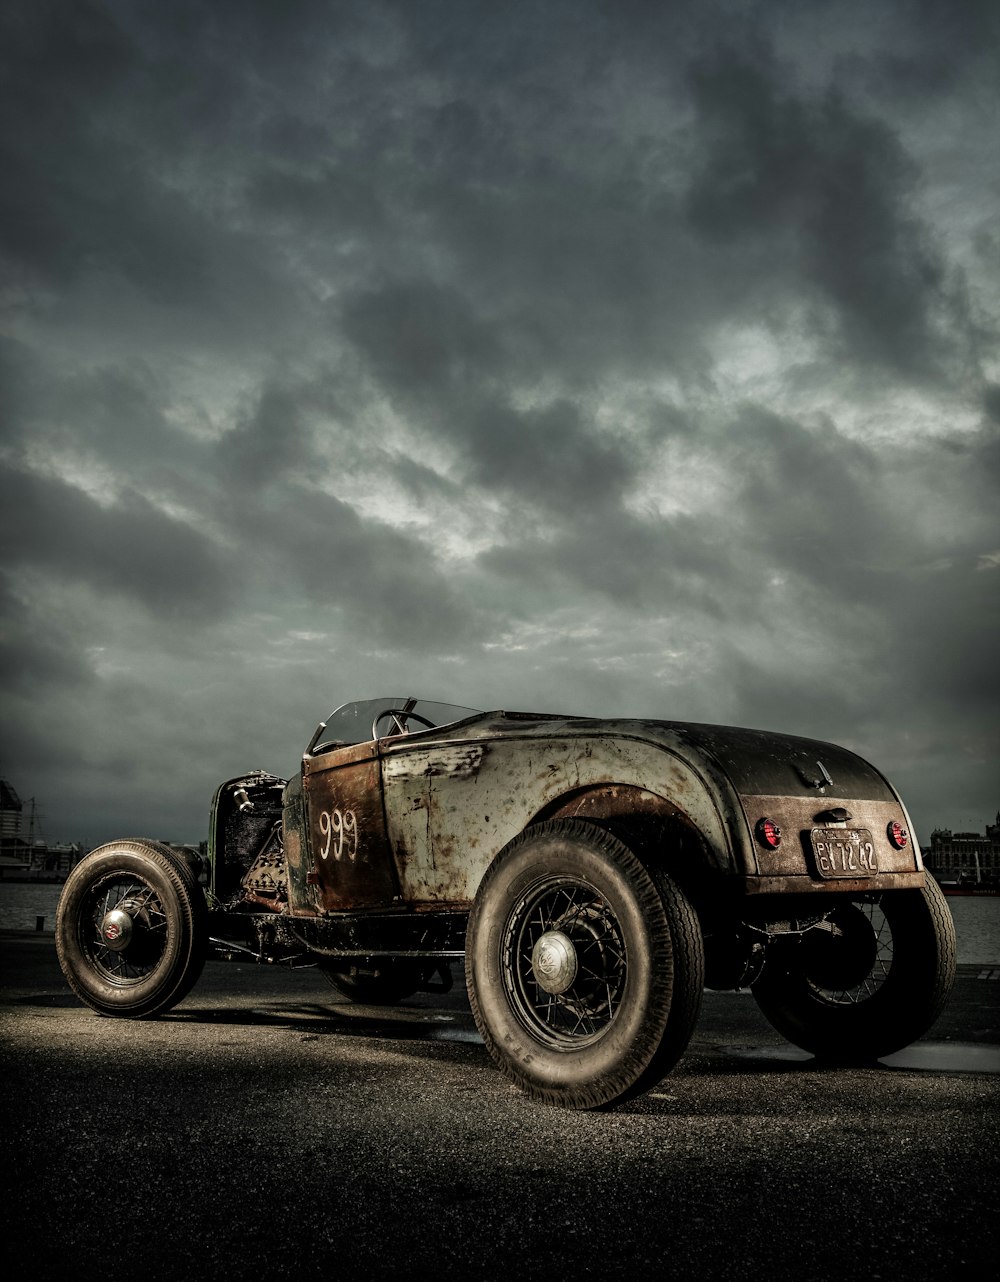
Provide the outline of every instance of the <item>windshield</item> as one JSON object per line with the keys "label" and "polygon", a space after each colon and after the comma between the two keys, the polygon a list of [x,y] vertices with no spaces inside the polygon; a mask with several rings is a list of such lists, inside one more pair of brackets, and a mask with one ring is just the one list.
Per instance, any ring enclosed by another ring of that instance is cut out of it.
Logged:
{"label": "windshield", "polygon": [[370,741],[373,737],[373,724],[379,717],[378,734],[381,738],[398,732],[398,728],[391,717],[379,715],[393,710],[401,713],[405,708],[413,717],[406,723],[410,731],[414,733],[428,728],[424,721],[436,727],[481,714],[477,709],[426,700],[419,700],[412,696],[386,696],[378,698],[347,703],[338,708],[328,717],[315,743],[320,744],[336,741],[347,744],[353,744]]}

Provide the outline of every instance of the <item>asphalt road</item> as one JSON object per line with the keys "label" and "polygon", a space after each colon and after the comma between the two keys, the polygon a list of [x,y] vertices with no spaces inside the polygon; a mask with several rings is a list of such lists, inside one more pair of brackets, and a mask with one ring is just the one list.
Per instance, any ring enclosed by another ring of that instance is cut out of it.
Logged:
{"label": "asphalt road", "polygon": [[77,1003],[62,982],[49,937],[0,937],[0,1031],[3,1065],[4,1261],[35,1279],[156,1279],[541,1278],[756,1278],[780,1275],[811,1279],[993,1278],[1000,1243],[996,1199],[1000,1159],[1000,973],[963,968],[950,1006],[927,1038],[882,1067],[823,1070],[772,1032],[746,994],[707,994],[702,1018],[686,1057],[653,1093],[623,1108],[600,1114],[571,1113],[534,1104],[508,1085],[487,1059],[461,991],[417,997],[390,1011],[349,1005],[314,970],[292,971],[212,961],[191,996],[167,1018],[137,1023],[99,1018]]}

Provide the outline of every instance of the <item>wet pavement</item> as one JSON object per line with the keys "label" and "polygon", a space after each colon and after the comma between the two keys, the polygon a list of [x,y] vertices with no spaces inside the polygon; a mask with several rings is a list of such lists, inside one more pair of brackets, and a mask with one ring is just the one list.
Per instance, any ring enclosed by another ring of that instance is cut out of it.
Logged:
{"label": "wet pavement", "polygon": [[477,1036],[463,992],[418,996],[393,1009],[351,1006],[316,973],[211,961],[191,996],[167,1018],[137,1023],[99,1018],[80,1005],[62,982],[49,937],[0,936],[0,1033],[3,1056],[5,1257],[39,1279],[124,1271],[150,1279],[255,1276],[270,1278],[633,1277],[668,1271],[678,1277],[939,1278],[992,1276],[999,1240],[995,1198],[1000,1163],[1000,968],[963,966],[950,1004],[928,1037],[872,1068],[824,1069],[770,1030],[749,994],[709,994],[687,1055],[653,1092],[622,1108],[599,1114],[570,1113],[533,1104],[496,1072]]}

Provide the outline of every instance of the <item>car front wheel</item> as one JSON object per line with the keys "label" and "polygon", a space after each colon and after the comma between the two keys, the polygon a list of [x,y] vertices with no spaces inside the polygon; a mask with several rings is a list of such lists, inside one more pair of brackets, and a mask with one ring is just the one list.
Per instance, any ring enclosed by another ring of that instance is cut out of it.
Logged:
{"label": "car front wheel", "polygon": [[956,940],[950,911],[938,884],[928,875],[924,888],[850,899],[833,909],[823,923],[795,939],[778,940],[779,945],[751,989],[764,1016],[787,1040],[823,1059],[842,1062],[869,1062],[898,1051],[925,1033],[940,1013],[953,984],[956,965]]}
{"label": "car front wheel", "polygon": [[186,862],[167,847],[140,838],[112,842],[91,852],[72,870],[64,886],[57,909],[55,939],[59,962],[69,985],[81,1000],[101,1014],[130,1018],[148,1017],[171,1008],[186,995],[202,970],[207,948],[207,912],[203,892]]}
{"label": "car front wheel", "polygon": [[483,880],[470,915],[466,953],[466,973],[471,1009],[488,1050],[502,1072],[530,1095],[544,1102],[572,1108],[598,1108],[620,1102],[650,1088],[673,1066],[687,1045],[699,1007],[703,977],[703,945],[695,913],[679,889],[662,872],[651,873],[622,841],[599,827],[577,820],[558,820],[533,825],[501,850]]}

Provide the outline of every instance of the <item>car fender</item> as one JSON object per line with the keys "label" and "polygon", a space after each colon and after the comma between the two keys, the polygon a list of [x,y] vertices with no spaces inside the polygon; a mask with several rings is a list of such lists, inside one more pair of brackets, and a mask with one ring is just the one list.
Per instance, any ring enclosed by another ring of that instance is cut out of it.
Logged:
{"label": "car fender", "polygon": [[389,743],[382,759],[382,775],[387,822],[404,903],[469,904],[496,853],[534,821],[563,813],[605,819],[622,815],[629,806],[642,812],[680,818],[700,834],[705,857],[720,874],[737,870],[731,833],[738,821],[738,803],[724,782],[663,746],[637,736],[576,733],[554,738],[529,734],[425,746],[415,740]]}

